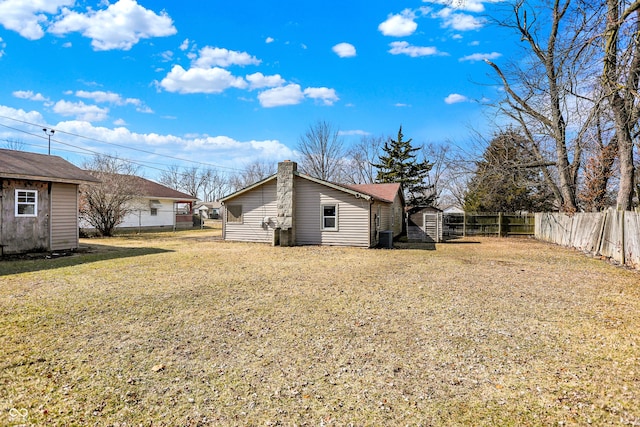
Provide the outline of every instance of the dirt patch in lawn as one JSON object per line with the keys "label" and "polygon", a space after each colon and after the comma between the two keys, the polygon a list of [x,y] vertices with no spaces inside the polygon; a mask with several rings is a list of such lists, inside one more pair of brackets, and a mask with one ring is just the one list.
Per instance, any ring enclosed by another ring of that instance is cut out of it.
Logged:
{"label": "dirt patch in lawn", "polygon": [[640,424],[640,275],[562,248],[524,239],[473,239],[474,244],[438,244],[431,250],[411,248],[388,250],[318,247],[273,248],[267,245],[220,242],[210,230],[112,238],[107,246],[124,250],[161,249],[136,256],[116,257],[0,276],[0,424],[119,425],[475,425]]}

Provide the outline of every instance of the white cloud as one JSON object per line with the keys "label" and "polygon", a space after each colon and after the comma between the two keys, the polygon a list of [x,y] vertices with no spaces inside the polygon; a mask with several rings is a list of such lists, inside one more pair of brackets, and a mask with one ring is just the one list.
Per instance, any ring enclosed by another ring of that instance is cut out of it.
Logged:
{"label": "white cloud", "polygon": [[179,47],[180,50],[182,51],[186,51],[189,47],[190,42],[188,38],[184,40]]}
{"label": "white cloud", "polygon": [[115,3],[109,5],[106,9],[95,11],[90,9],[84,14],[73,11],[67,8],[63,8],[62,15],[48,30],[54,34],[61,35],[73,32],[79,32],[84,36],[90,38],[94,50],[111,50],[115,49],[128,50],[142,39],[174,35],[177,31],[172,20],[164,11],[158,14],[141,6],[134,0],[119,0]]}
{"label": "white cloud", "polygon": [[44,102],[49,100],[41,94],[40,93],[34,94],[34,92],[32,91],[15,91],[12,93],[14,97],[22,99],[27,99],[33,101],[35,101]]}
{"label": "white cloud", "polygon": [[75,96],[86,99],[91,99],[95,102],[100,103],[109,103],[121,106],[124,105],[130,105],[141,106],[143,101],[135,98],[124,98],[120,95],[114,92],[96,91],[88,92],[90,91],[81,91],[75,91]]}
{"label": "white cloud", "polygon": [[76,119],[89,122],[106,120],[109,110],[108,108],[103,108],[93,105],[85,105],[82,101],[74,103],[62,100],[54,104],[53,111],[56,113],[65,116],[74,116]]}
{"label": "white cloud", "polygon": [[303,91],[299,84],[288,84],[290,85],[269,89],[261,92],[258,96],[261,106],[267,108],[290,105],[295,105],[299,104],[306,98],[308,98],[321,101],[324,105],[333,105],[339,98],[333,89],[324,87],[316,88],[307,88]]}
{"label": "white cloud", "polygon": [[409,9],[406,9],[399,14],[389,15],[386,21],[379,24],[378,28],[381,33],[386,36],[390,36],[401,37],[413,34],[417,28],[417,24],[415,21],[415,13]]}
{"label": "white cloud", "polygon": [[456,93],[452,93],[445,98],[444,101],[447,104],[453,104],[457,103],[468,102],[469,101],[467,97]]}
{"label": "white cloud", "polygon": [[360,136],[365,136],[370,135],[370,133],[363,130],[347,130],[345,131],[338,131],[338,135],[343,136],[351,136],[355,135]]}
{"label": "white cloud", "polygon": [[474,62],[495,59],[502,56],[500,53],[496,52],[491,52],[493,53],[476,53],[469,55],[463,57],[458,60],[462,62],[465,61]]}
{"label": "white cloud", "polygon": [[215,48],[207,46],[199,50],[199,57],[194,61],[193,66],[200,68],[207,68],[216,66],[221,67],[228,67],[232,65],[238,65],[242,66],[249,65],[259,65],[261,61],[245,52],[232,51],[224,48]]}
{"label": "white cloud", "polygon": [[334,53],[336,53],[339,57],[343,58],[348,57],[355,57],[356,55],[356,50],[355,48],[352,44],[344,42],[342,43],[336,44],[332,49]]}
{"label": "white cloud", "polygon": [[246,88],[248,84],[243,78],[233,76],[229,71],[218,67],[206,69],[202,68],[192,68],[187,71],[179,65],[175,65],[163,80],[159,84],[161,87],[170,92],[187,93],[220,93],[227,89],[232,87],[242,89]]}
{"label": "white cloud", "polygon": [[452,13],[451,9],[445,8],[438,13],[437,17],[441,18],[442,22],[441,26],[444,28],[451,28],[457,31],[467,31],[480,29],[485,25],[486,21],[484,18],[477,18],[471,15],[460,13]]}
{"label": "white cloud", "polygon": [[275,41],[274,38],[270,37],[268,37],[265,39],[265,43],[269,44],[274,42]]}
{"label": "white cloud", "polygon": [[334,89],[323,87],[318,88],[308,88],[303,91],[304,95],[312,99],[319,100],[325,105],[332,105],[340,99],[336,94]]}
{"label": "white cloud", "polygon": [[114,125],[119,126],[124,126],[126,125],[126,121],[125,120],[120,118],[121,119],[116,119],[113,123]]}
{"label": "white cloud", "polygon": [[6,48],[6,44],[0,36],[0,57],[1,59],[4,55],[5,54],[4,49]]}
{"label": "white cloud", "polygon": [[0,105],[0,115],[3,116],[10,117],[15,120],[30,123],[46,123],[46,122],[40,112],[34,111],[27,112],[21,109],[17,109],[10,107]]}
{"label": "white cloud", "polygon": [[[484,12],[485,8],[484,3],[488,1],[478,0],[423,0],[423,2],[428,3],[447,6],[453,9],[462,10],[470,12]],[[492,1],[490,0],[489,3],[494,3],[498,1]]]}
{"label": "white cloud", "polygon": [[45,14],[57,14],[60,8],[74,5],[75,0],[39,0],[35,1],[13,0],[4,0],[0,2],[0,24],[9,30],[18,32],[21,36],[30,40],[36,40],[42,38],[44,34],[43,26],[48,20]]}
{"label": "white cloud", "polygon": [[250,85],[250,89],[257,89],[271,87],[276,87],[284,85],[286,82],[279,74],[268,76],[266,76],[259,72],[253,74],[245,76]]}
{"label": "white cloud", "polygon": [[399,41],[390,43],[390,48],[389,53],[394,55],[398,55],[402,54],[407,55],[411,57],[415,57],[428,56],[440,54],[436,47],[431,47],[411,46],[408,42],[404,41]]}
{"label": "white cloud", "polygon": [[268,108],[280,106],[293,105],[301,103],[304,99],[304,95],[299,84],[289,84],[289,85],[266,90],[260,93],[258,96],[260,103],[263,107]]}

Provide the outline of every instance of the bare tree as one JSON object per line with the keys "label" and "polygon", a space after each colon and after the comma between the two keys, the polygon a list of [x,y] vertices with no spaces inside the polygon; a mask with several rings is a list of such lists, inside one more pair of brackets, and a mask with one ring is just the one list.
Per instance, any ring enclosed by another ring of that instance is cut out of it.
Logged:
{"label": "bare tree", "polygon": [[7,139],[5,143],[5,147],[10,150],[23,151],[25,148],[25,144],[23,141],[16,139]]}
{"label": "bare tree", "polygon": [[344,160],[344,154],[343,141],[339,135],[339,131],[331,123],[324,121],[318,121],[314,125],[310,125],[306,132],[299,139],[297,148],[301,155],[300,167],[301,171],[311,176],[328,181],[333,181],[337,182],[342,180],[342,168]]}
{"label": "bare tree", "polygon": [[[590,41],[593,17],[598,17],[596,10],[589,9],[587,3],[576,2],[576,6],[572,8],[572,0],[554,0],[548,9],[528,4],[526,0],[518,0],[513,7],[512,20],[503,24],[513,29],[525,45],[524,61],[520,58],[512,63],[508,71],[490,61],[486,61],[495,71],[505,90],[506,98],[501,105],[501,111],[516,122],[529,142],[535,161],[526,166],[540,168],[561,209],[570,212],[577,211],[577,193],[578,175],[582,160],[583,136],[591,124],[599,101],[592,98],[597,81],[594,69],[595,45]],[[549,170],[549,166],[555,166],[554,171]]]}
{"label": "bare tree", "polygon": [[198,198],[202,188],[206,180],[206,170],[204,173],[196,166],[188,168],[183,169],[180,175],[180,188],[186,193],[196,198]]}
{"label": "bare tree", "polygon": [[361,138],[359,142],[352,146],[347,152],[344,164],[344,173],[345,183],[358,184],[369,184],[375,182],[378,170],[374,165],[378,160],[382,148],[388,137],[382,136],[374,136],[366,135]]}
{"label": "bare tree", "polygon": [[604,51],[603,84],[613,114],[618,151],[618,157],[620,168],[620,179],[617,200],[618,209],[630,209],[633,204],[635,170],[634,159],[634,130],[637,130],[639,114],[640,112],[638,103],[640,96],[638,92],[640,80],[640,1],[614,0],[606,0],[606,23],[604,35]]}
{"label": "bare tree", "polygon": [[125,162],[115,157],[99,154],[94,156],[92,160],[84,163],[83,167],[99,180],[99,184],[81,185],[80,194],[80,211],[81,217],[95,228],[101,236],[112,236],[115,229],[121,223],[128,214],[136,210],[135,200],[141,194],[136,177],[137,168],[130,163]]}
{"label": "bare tree", "polygon": [[428,199],[433,200],[433,205],[438,207],[442,194],[445,189],[443,182],[449,163],[448,164],[449,147],[445,145],[436,145],[430,142],[429,144],[423,145],[421,151],[421,156],[423,160],[429,159],[432,165],[426,180],[428,190],[428,194],[424,194]]}
{"label": "bare tree", "polygon": [[244,188],[262,180],[276,173],[277,165],[274,163],[260,161],[256,161],[245,166],[243,170],[231,176],[228,182],[230,191],[233,192],[238,191]]}
{"label": "bare tree", "polygon": [[182,191],[181,184],[181,180],[182,172],[180,171],[180,167],[176,165],[171,165],[168,170],[163,170],[160,175],[158,181],[161,184],[178,191]]}
{"label": "bare tree", "polygon": [[207,169],[203,174],[203,181],[202,190],[203,200],[209,202],[217,200],[223,196],[228,189],[228,180],[220,173],[216,170],[212,169]]}

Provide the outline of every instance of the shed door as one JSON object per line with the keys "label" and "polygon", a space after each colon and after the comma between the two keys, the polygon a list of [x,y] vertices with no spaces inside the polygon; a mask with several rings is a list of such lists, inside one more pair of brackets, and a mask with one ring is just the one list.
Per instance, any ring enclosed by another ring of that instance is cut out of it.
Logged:
{"label": "shed door", "polygon": [[427,242],[442,242],[442,213],[425,213],[423,217],[424,237]]}
{"label": "shed door", "polygon": [[78,247],[78,212],[77,185],[71,184],[53,183],[51,190],[51,216],[50,220],[51,228],[51,250],[55,250],[74,249]]}

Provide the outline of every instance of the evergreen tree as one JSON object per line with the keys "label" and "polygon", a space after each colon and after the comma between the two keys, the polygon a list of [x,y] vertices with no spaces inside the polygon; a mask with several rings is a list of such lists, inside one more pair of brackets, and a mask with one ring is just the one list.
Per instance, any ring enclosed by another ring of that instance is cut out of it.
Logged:
{"label": "evergreen tree", "polygon": [[428,161],[418,161],[416,153],[421,147],[412,147],[411,143],[413,139],[403,140],[402,126],[399,127],[397,140],[389,139],[384,145],[382,149],[383,153],[379,157],[379,163],[372,165],[378,169],[376,180],[379,183],[401,183],[408,205],[413,206],[428,206],[433,202],[434,196],[433,192],[429,191],[431,186],[425,183],[432,166]]}
{"label": "evergreen tree", "polygon": [[546,211],[552,209],[554,199],[553,195],[545,184],[539,168],[526,167],[526,164],[535,164],[535,156],[528,150],[525,138],[513,129],[508,129],[498,133],[489,143],[481,159],[476,162],[476,172],[468,184],[468,188],[465,195],[464,210],[470,212],[491,212]]}

